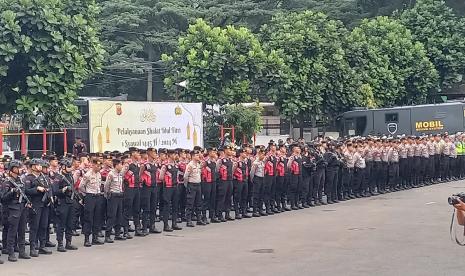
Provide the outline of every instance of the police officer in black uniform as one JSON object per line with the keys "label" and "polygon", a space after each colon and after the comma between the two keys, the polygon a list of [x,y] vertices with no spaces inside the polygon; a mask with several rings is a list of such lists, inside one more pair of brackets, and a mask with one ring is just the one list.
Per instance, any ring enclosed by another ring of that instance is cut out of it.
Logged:
{"label": "police officer in black uniform", "polygon": [[[30,259],[30,257],[25,251],[25,235],[28,211],[32,206],[30,201],[25,195],[25,187],[20,178],[20,170],[22,163],[14,159],[7,164],[8,176],[4,179],[0,189],[0,196],[4,209],[3,211],[5,216],[4,229],[3,231],[7,233],[6,240],[6,249],[9,255],[7,259],[11,262],[16,262],[17,258],[14,252],[14,249],[17,241],[19,252],[19,259]],[[0,260],[0,264],[4,262]]]}
{"label": "police officer in black uniform", "polygon": [[[79,196],[74,189],[74,180],[72,174],[72,161],[68,159],[62,159],[60,162],[61,169],[60,174],[55,175],[55,180],[53,186],[53,191],[57,199],[56,206],[57,228],[57,240],[58,244],[57,251],[61,252],[65,252],[68,250],[77,250],[77,247],[72,245],[72,235],[74,215],[74,210],[73,205],[75,197]],[[63,244],[63,237],[65,234],[66,245]]]}
{"label": "police officer in black uniform", "polygon": [[337,193],[338,179],[339,169],[341,165],[341,161],[336,151],[336,147],[335,143],[330,143],[328,149],[323,156],[325,161],[327,164],[326,170],[325,187],[325,193],[327,197],[327,203],[329,204],[338,203]]}
{"label": "police officer in black uniform", "polygon": [[45,163],[39,159],[33,159],[28,163],[32,172],[25,177],[25,194],[31,198],[32,206],[35,212],[30,212],[30,234],[29,238],[30,244],[30,257],[37,257],[41,254],[52,254],[52,252],[45,247],[46,237],[46,232],[48,229],[48,224],[49,206],[52,202],[51,189],[50,185],[42,174],[42,165]]}

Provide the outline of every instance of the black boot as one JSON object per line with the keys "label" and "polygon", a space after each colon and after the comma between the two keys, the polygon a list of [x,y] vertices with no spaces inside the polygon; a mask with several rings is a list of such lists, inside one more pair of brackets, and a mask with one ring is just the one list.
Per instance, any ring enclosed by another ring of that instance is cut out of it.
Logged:
{"label": "black boot", "polygon": [[70,240],[67,240],[66,242],[65,249],[70,250],[72,250],[73,251],[78,249],[76,246],[72,245]]}
{"label": "black boot", "polygon": [[[18,258],[16,256],[14,252],[10,254],[9,253],[8,260],[10,262],[17,262]],[[4,261],[0,260],[0,264],[3,264],[3,262]]]}
{"label": "black boot", "polygon": [[232,217],[231,216],[229,211],[227,211],[226,214],[225,219],[228,221],[233,221],[236,220]]}
{"label": "black boot", "polygon": [[44,246],[41,246],[39,249],[39,254],[48,255],[52,254],[52,252]]}
{"label": "black boot", "polygon": [[84,244],[85,247],[91,247],[92,245],[90,242],[90,240],[89,235],[85,235],[85,239]]}
{"label": "black boot", "polygon": [[30,256],[33,257],[39,257],[39,254],[34,244],[31,244],[30,247]]}
{"label": "black boot", "polygon": [[164,226],[163,231],[166,232],[173,232],[173,230],[168,223],[164,223]]}
{"label": "black boot", "polygon": [[135,236],[140,237],[144,237],[145,236],[143,232],[142,232],[140,228],[136,228],[135,232]]}
{"label": "black boot", "polygon": [[19,256],[18,255],[19,259],[31,259],[31,257],[25,252],[25,248],[21,248],[23,249],[20,249]]}
{"label": "black boot", "polygon": [[52,248],[56,246],[56,244],[50,241],[46,241],[45,246],[45,247],[49,247]]}
{"label": "black boot", "polygon": [[98,235],[99,234],[93,234],[92,237],[92,245],[103,245],[104,243],[99,240]]}
{"label": "black boot", "polygon": [[60,252],[67,252],[67,251],[64,246],[62,241],[60,242],[58,242],[58,244],[57,251]]}
{"label": "black boot", "polygon": [[115,240],[122,241],[128,240],[127,239],[127,238],[120,234],[119,234],[115,236]]}
{"label": "black boot", "polygon": [[172,229],[175,230],[182,230],[182,226],[181,228],[176,222],[173,222],[173,224]]}
{"label": "black boot", "polygon": [[206,225],[203,219],[203,216],[202,215],[198,215],[197,217],[197,221],[196,224],[202,226]]}

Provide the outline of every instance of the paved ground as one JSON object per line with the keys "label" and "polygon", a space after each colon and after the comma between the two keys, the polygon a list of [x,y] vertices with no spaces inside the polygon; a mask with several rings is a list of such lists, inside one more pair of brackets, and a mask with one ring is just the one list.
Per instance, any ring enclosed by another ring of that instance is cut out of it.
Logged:
{"label": "paved ground", "polygon": [[453,182],[370,198],[354,200],[340,204],[301,210],[273,216],[194,228],[167,235],[155,235],[98,247],[84,248],[79,240],[80,250],[70,253],[55,253],[51,256],[44,256],[28,261],[21,260],[17,263],[7,263],[0,266],[0,275],[45,275],[49,276],[60,275],[113,275],[171,275],[287,275],[358,275],[380,275],[465,276],[465,249],[451,242],[448,230],[452,210],[447,204],[447,197],[454,192],[465,191],[465,182]]}

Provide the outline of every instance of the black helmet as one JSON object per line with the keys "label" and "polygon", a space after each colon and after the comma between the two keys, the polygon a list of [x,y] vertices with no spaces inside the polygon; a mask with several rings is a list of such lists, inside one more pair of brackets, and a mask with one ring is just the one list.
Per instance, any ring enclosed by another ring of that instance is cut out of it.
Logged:
{"label": "black helmet", "polygon": [[50,165],[48,161],[46,160],[40,160],[40,165],[42,165],[42,167],[48,168]]}
{"label": "black helmet", "polygon": [[68,158],[64,158],[60,160],[59,164],[62,166],[71,167],[72,165],[72,161]]}
{"label": "black helmet", "polygon": [[15,167],[19,168],[23,165],[22,164],[19,160],[12,160],[8,163],[7,168],[8,170],[12,170]]}
{"label": "black helmet", "polygon": [[34,158],[30,160],[29,165],[42,165],[43,163],[43,161],[42,160],[37,158]]}

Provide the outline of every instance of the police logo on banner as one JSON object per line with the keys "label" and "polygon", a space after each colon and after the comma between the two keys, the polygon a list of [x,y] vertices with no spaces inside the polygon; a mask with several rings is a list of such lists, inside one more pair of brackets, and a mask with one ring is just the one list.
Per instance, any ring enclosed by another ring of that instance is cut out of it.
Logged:
{"label": "police logo on banner", "polygon": [[398,128],[398,127],[397,123],[390,123],[388,124],[387,125],[387,129],[390,134],[393,135],[397,132]]}

